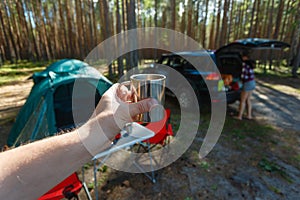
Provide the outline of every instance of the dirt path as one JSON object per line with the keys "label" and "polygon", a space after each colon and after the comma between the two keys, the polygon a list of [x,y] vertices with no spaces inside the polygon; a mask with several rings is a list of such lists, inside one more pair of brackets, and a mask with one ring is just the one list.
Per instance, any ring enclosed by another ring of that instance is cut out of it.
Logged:
{"label": "dirt path", "polygon": [[254,105],[255,111],[266,120],[275,125],[283,129],[289,129],[293,130],[300,131],[300,117],[299,113],[300,107],[300,93],[294,92],[290,86],[281,86],[281,90],[277,90],[273,88],[268,84],[262,81],[258,81],[258,86],[254,95],[254,100],[255,98]]}
{"label": "dirt path", "polygon": [[4,147],[2,146],[6,144],[6,142],[11,126],[14,122],[14,120],[19,110],[23,105],[24,104],[33,84],[32,80],[24,80],[24,82],[16,83],[8,85],[2,86],[0,88],[0,147]]}
{"label": "dirt path", "polygon": [[[293,87],[286,85],[275,86],[262,80],[257,80],[257,86],[253,95],[253,110],[256,120],[263,120],[279,128],[291,130],[300,131],[300,115],[297,113],[300,109],[300,93],[295,89],[300,88],[300,81],[296,82],[293,78],[294,82]],[[238,110],[238,106],[239,102],[235,102],[237,103],[229,106],[234,110]]]}

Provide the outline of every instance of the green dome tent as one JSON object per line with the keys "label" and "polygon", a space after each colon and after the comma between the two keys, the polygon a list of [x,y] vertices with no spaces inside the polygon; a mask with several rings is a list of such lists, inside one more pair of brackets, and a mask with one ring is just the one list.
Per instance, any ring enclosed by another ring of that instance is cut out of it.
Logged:
{"label": "green dome tent", "polygon": [[[44,71],[32,74],[34,85],[24,105],[20,111],[12,128],[7,141],[7,146],[17,146],[21,144],[54,135],[62,130],[73,128],[79,124],[77,119],[75,124],[73,117],[74,111],[83,114],[79,122],[84,123],[91,115],[94,110],[88,109],[86,109],[85,103],[90,101],[88,98],[90,98],[92,93],[95,98],[93,109],[94,109],[103,94],[112,84],[109,80],[99,73],[96,69],[81,61],[72,59],[65,59],[56,62],[48,66]],[[76,82],[76,91],[81,91],[72,93]],[[74,101],[82,103],[80,104],[74,104]]]}

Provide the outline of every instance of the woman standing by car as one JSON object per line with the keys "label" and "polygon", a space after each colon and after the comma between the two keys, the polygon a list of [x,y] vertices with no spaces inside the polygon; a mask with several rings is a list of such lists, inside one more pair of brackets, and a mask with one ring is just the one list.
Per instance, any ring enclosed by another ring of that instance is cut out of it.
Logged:
{"label": "woman standing by car", "polygon": [[254,65],[249,59],[249,53],[248,51],[244,51],[243,53],[242,51],[243,68],[242,71],[241,78],[243,85],[240,102],[239,109],[239,113],[237,117],[236,118],[240,120],[242,120],[242,118],[245,108],[246,105],[247,107],[247,119],[252,119],[252,107],[251,98],[253,91],[254,90],[256,86],[254,72]]}

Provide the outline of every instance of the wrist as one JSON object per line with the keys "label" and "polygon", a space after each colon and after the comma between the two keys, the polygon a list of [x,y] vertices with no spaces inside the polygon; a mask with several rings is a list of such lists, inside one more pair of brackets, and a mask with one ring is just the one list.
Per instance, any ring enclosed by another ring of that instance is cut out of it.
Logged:
{"label": "wrist", "polygon": [[77,132],[82,143],[89,153],[93,156],[105,149],[109,146],[114,138],[115,134],[111,131],[108,129],[101,128],[106,126],[101,125],[106,122],[100,123],[98,120],[92,119],[85,124],[77,130]]}

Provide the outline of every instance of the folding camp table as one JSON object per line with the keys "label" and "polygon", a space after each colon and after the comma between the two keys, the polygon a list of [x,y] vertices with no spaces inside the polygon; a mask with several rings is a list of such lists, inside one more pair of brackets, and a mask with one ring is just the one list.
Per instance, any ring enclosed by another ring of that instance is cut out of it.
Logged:
{"label": "folding camp table", "polygon": [[[122,149],[124,149],[130,147],[135,144],[141,142],[150,138],[154,136],[154,132],[135,122],[131,122],[133,123],[128,123],[125,127],[121,132],[121,137],[111,145],[111,147],[106,150],[99,153],[99,154],[95,155],[93,159],[94,169],[94,176],[95,192],[95,196],[97,200],[98,198],[97,181],[97,172],[98,170],[104,163],[109,157],[111,154]],[[104,158],[103,157],[105,158],[98,164],[97,165],[97,160],[100,158]]]}

